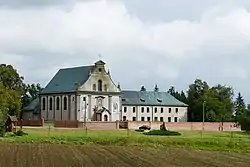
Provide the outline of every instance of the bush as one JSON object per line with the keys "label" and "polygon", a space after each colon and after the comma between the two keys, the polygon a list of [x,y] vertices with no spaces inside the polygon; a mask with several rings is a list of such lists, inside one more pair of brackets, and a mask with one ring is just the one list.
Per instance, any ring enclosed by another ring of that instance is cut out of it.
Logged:
{"label": "bush", "polygon": [[0,124],[0,137],[4,137],[5,135],[5,126]]}
{"label": "bush", "polygon": [[29,135],[21,130],[17,130],[19,131],[13,133],[17,136],[20,136]]}
{"label": "bush", "polygon": [[163,130],[151,130],[151,131],[143,133],[143,134],[148,135],[152,135],[167,136],[180,136],[181,134],[181,133],[173,131]]}
{"label": "bush", "polygon": [[165,131],[167,131],[167,129],[165,125],[165,123],[164,123],[160,126],[160,130]]}

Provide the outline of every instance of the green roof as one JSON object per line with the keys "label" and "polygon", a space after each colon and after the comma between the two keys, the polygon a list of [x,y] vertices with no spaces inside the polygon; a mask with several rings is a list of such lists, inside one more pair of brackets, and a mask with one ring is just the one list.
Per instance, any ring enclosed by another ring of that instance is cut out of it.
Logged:
{"label": "green roof", "polygon": [[178,100],[174,97],[168,93],[166,92],[145,91],[144,91],[122,91],[122,105],[132,105],[157,106],[188,106],[188,105]]}
{"label": "green roof", "polygon": [[70,68],[60,69],[48,84],[41,92],[40,94],[59,93],[72,92],[76,91],[77,85],[77,84],[81,85],[85,83],[87,80],[89,76],[90,71],[94,71],[93,70],[95,66],[80,66],[82,67],[78,67]]}
{"label": "green roof", "polygon": [[[130,105],[153,106],[182,106],[187,107],[188,105],[182,102],[181,102],[167,92],[163,92],[143,91],[122,91],[122,105]],[[29,111],[33,110],[38,107],[39,107],[39,100],[38,98],[34,100],[28,105],[28,106],[24,108],[24,111]]]}
{"label": "green roof", "polygon": [[39,98],[34,99],[28,106],[27,106],[22,109],[25,111],[31,111],[35,109],[37,107],[39,107]]}

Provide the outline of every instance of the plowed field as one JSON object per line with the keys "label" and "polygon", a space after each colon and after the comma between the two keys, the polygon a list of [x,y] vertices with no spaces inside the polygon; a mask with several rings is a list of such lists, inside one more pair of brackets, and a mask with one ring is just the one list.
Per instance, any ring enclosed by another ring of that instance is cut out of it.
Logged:
{"label": "plowed field", "polygon": [[54,144],[34,144],[0,143],[0,166],[7,167],[74,167],[138,167],[201,167],[249,167],[250,157],[250,153],[221,152],[217,151],[201,151],[189,149],[175,148],[134,147],[122,146],[117,147],[107,146],[83,146],[71,145],[73,146]]}

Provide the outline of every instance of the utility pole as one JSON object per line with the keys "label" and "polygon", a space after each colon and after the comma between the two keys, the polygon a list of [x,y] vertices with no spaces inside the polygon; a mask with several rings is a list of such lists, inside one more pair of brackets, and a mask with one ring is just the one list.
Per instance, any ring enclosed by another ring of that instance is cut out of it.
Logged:
{"label": "utility pole", "polygon": [[205,116],[205,105],[206,101],[203,101],[203,125],[202,129],[204,132],[204,128]]}
{"label": "utility pole", "polygon": [[203,138],[204,125],[205,117],[205,102],[207,101],[203,101],[202,108],[202,125],[201,138]]}

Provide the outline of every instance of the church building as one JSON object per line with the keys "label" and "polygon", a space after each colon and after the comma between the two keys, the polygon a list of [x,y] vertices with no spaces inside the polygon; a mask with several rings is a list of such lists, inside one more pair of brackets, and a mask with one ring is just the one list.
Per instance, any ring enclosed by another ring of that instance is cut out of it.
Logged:
{"label": "church building", "polygon": [[99,60],[94,65],[60,69],[47,85],[40,93],[38,99],[34,100],[31,104],[24,108],[23,115],[23,119],[37,119],[44,118],[45,121],[64,120],[93,121],[117,121],[121,120],[125,121],[153,121],[176,122],[183,122],[187,121],[187,105],[179,101],[166,92],[159,92],[158,88],[153,91],[140,90],[138,91],[122,91],[119,84],[117,84],[113,81],[109,72],[105,68],[105,62]]}

